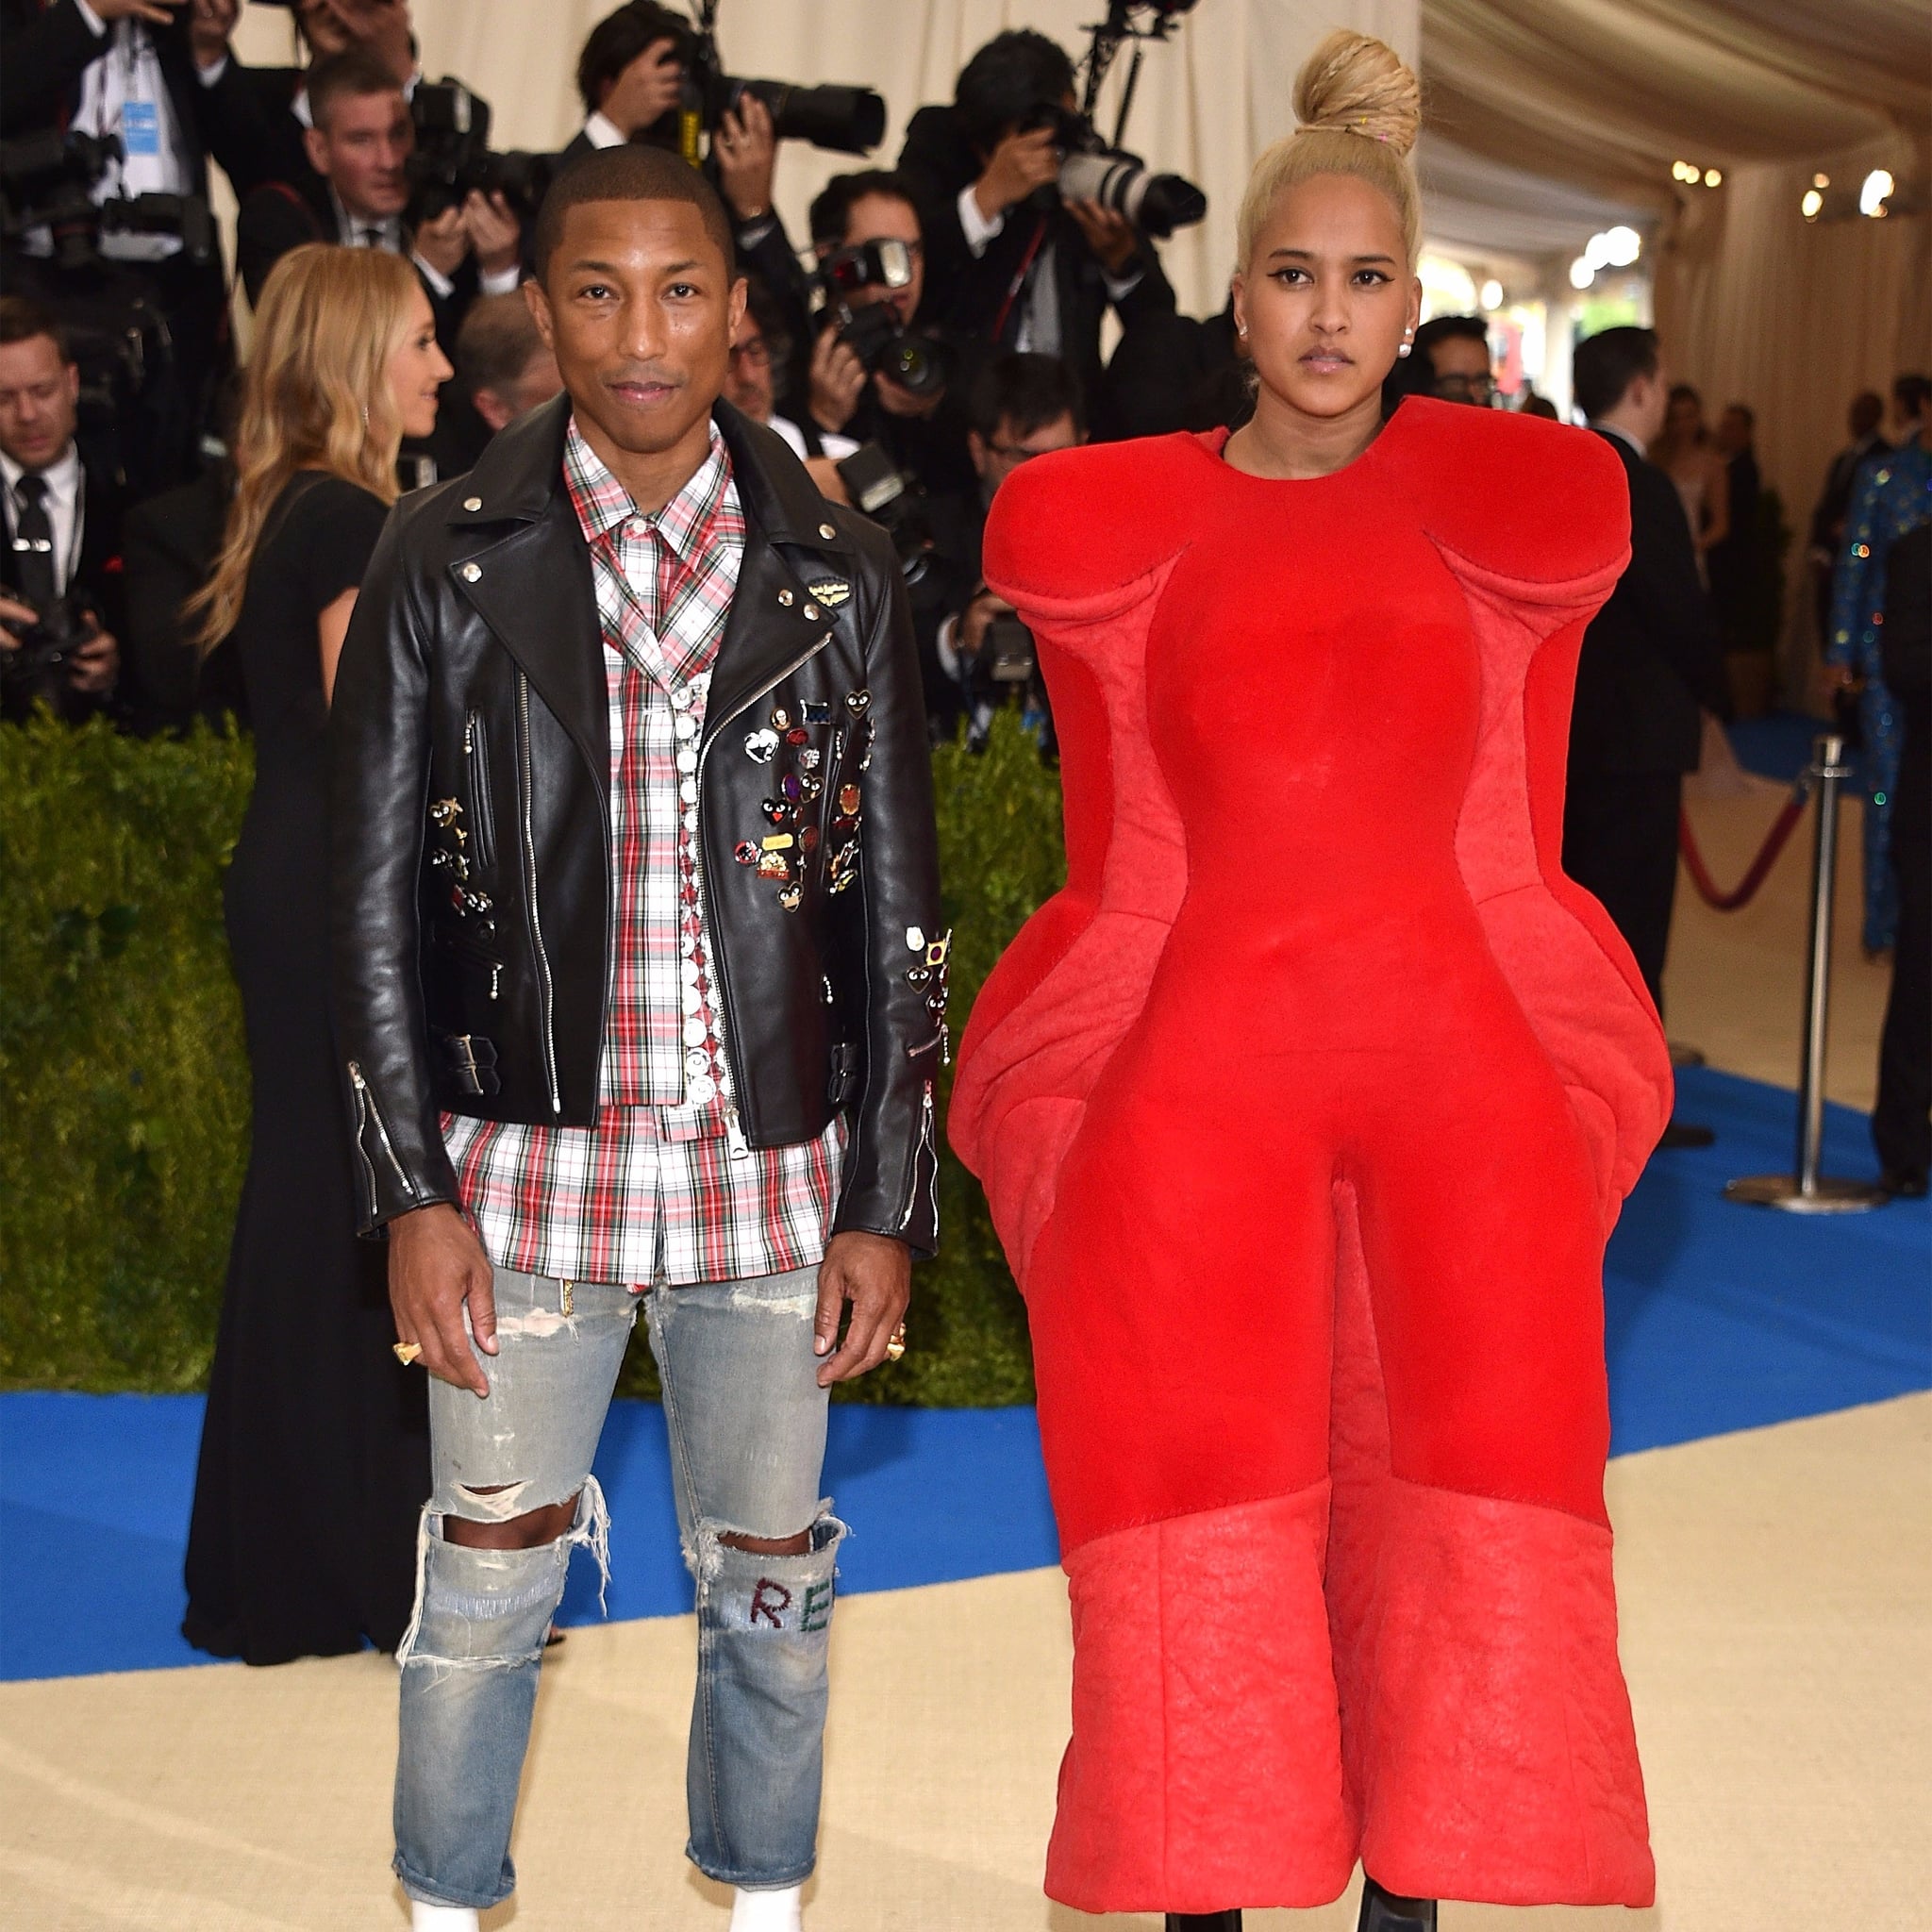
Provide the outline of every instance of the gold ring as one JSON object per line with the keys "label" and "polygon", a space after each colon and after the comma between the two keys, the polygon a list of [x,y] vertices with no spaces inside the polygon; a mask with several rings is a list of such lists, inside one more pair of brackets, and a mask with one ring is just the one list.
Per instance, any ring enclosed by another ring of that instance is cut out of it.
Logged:
{"label": "gold ring", "polygon": [[406,1366],[412,1365],[423,1354],[422,1344],[415,1342],[405,1342],[399,1341],[392,1345],[393,1352],[399,1362]]}
{"label": "gold ring", "polygon": [[907,1351],[904,1324],[901,1324],[894,1331],[885,1349],[886,1360],[896,1362],[904,1357]]}

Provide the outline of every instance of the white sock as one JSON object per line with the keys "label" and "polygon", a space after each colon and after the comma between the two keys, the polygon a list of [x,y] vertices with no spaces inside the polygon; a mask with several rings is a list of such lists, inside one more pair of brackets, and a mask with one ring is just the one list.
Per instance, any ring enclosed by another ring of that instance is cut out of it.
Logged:
{"label": "white sock", "polygon": [[411,1932],[479,1932],[479,1916],[476,1909],[424,1901],[411,1900]]}
{"label": "white sock", "polygon": [[802,1932],[802,1885],[776,1890],[757,1890],[736,1889],[729,1932]]}

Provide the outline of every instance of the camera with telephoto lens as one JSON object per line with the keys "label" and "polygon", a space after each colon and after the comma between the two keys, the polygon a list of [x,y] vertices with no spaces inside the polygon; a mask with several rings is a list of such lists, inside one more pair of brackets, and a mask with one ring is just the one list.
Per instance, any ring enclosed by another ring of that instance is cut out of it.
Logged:
{"label": "camera with telephoto lens", "polygon": [[1194,225],[1205,219],[1207,201],[1203,191],[1176,174],[1152,174],[1139,158],[1104,141],[1090,117],[1052,103],[1042,103],[1019,125],[1022,133],[1050,128],[1063,158],[1056,185],[1062,201],[1090,199],[1128,221],[1141,234],[1165,240],[1178,227]]}
{"label": "camera with telephoto lens", "polygon": [[70,591],[47,604],[34,606],[37,619],[32,625],[14,630],[19,648],[0,654],[0,677],[23,680],[38,677],[59,667],[74,652],[101,634],[97,617],[89,603]]}
{"label": "camera with telephoto lens", "polygon": [[93,137],[75,132],[52,129],[0,142],[0,239],[18,244],[43,228],[50,240],[52,265],[68,272],[97,268],[103,260],[103,236],[147,234],[177,237],[187,258],[199,267],[214,259],[214,229],[208,204],[203,196],[153,193],[94,200],[94,192],[109,167],[125,158],[118,136]]}
{"label": "camera with telephoto lens", "polygon": [[717,0],[701,0],[696,26],[674,39],[675,57],[684,74],[683,102],[680,108],[680,144],[687,159],[698,164],[698,133],[716,135],[728,112],[741,108],[747,96],[760,101],[770,112],[775,138],[799,140],[824,150],[857,156],[868,155],[883,140],[888,110],[883,97],[872,89],[842,85],[801,86],[782,81],[735,76],[725,73],[716,36]]}
{"label": "camera with telephoto lens", "polygon": [[410,192],[407,220],[412,227],[459,207],[470,193],[502,194],[513,213],[525,222],[533,219],[555,174],[554,157],[525,151],[494,151],[489,145],[491,106],[461,83],[447,77],[436,84],[420,83],[409,101],[415,146],[405,167]]}
{"label": "camera with telephoto lens", "polygon": [[876,442],[867,442],[835,465],[854,508],[883,528],[892,541],[903,576],[909,587],[917,584],[926,575],[935,541],[923,491],[916,481],[898,469],[885,450]]}
{"label": "camera with telephoto lens", "polygon": [[855,304],[851,298],[864,288],[903,289],[911,283],[911,254],[908,243],[890,238],[835,251],[820,267],[820,281],[826,297],[826,313],[839,326],[840,340],[851,346],[868,374],[884,374],[912,394],[928,395],[943,388],[950,371],[942,344],[905,326],[893,306],[882,300]]}

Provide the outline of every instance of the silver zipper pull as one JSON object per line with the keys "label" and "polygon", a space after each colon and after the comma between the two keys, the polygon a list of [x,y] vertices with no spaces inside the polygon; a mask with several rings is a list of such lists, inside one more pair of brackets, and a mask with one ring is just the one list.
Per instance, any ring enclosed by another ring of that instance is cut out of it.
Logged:
{"label": "silver zipper pull", "polygon": [[728,1109],[725,1115],[726,1135],[730,1157],[733,1160],[749,1158],[751,1150],[742,1130],[738,1110],[735,1107]]}
{"label": "silver zipper pull", "polygon": [[358,1061],[350,1060],[346,1066],[354,1087],[359,1092],[366,1092],[366,1083]]}

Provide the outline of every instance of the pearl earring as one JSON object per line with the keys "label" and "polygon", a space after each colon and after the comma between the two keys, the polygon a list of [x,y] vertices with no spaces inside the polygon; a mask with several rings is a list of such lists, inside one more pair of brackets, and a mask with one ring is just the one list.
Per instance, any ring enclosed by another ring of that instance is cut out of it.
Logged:
{"label": "pearl earring", "polygon": [[1406,341],[1398,346],[1397,354],[1399,358],[1407,358],[1411,353],[1411,344]]}

